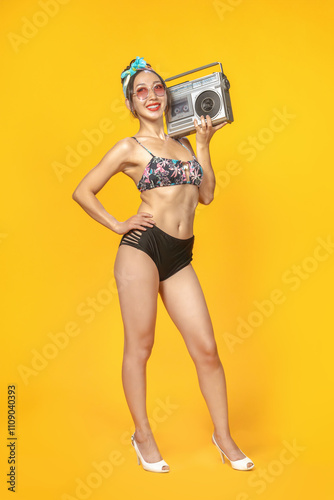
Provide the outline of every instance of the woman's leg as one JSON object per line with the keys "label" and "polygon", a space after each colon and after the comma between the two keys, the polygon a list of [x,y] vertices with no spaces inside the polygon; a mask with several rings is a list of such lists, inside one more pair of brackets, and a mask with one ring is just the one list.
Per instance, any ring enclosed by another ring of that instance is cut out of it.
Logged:
{"label": "woman's leg", "polygon": [[195,364],[198,376],[200,388],[208,407],[214,426],[214,432],[217,443],[226,453],[231,460],[237,460],[245,457],[232,438],[230,432],[228,420],[228,410],[226,384],[224,370],[219,357],[211,320],[203,293],[195,271],[190,264],[166,280],[160,283],[160,295],[171,318],[179,330],[183,337],[189,352]]}
{"label": "woman's leg", "polygon": [[118,290],[121,311],[124,327],[124,352],[122,368],[122,379],[125,395],[135,426],[135,438],[140,451],[147,462],[158,462],[161,457],[153,436],[148,419],[146,407],[146,366],[153,346],[157,307],[157,298],[159,287],[159,278],[156,265],[148,255],[142,251],[126,245],[120,245],[115,261],[114,274]]}

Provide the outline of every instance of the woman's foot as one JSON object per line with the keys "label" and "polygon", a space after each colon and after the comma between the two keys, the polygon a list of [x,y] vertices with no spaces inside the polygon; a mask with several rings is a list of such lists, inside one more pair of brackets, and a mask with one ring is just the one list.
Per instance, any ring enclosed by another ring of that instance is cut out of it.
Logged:
{"label": "woman's foot", "polygon": [[[152,432],[147,433],[137,429],[134,434],[134,437],[138,448],[145,461],[149,463],[155,463],[161,461],[162,459],[161,455],[159,451]],[[169,470],[169,465],[164,465],[161,470]]]}
{"label": "woman's foot", "polygon": [[[230,461],[234,461],[244,459],[246,456],[239,448],[234,441],[230,435],[226,436],[219,435],[218,433],[214,432],[214,436],[215,440],[218,445],[223,451],[225,455]],[[247,468],[251,468],[255,465],[250,460],[247,464]]]}

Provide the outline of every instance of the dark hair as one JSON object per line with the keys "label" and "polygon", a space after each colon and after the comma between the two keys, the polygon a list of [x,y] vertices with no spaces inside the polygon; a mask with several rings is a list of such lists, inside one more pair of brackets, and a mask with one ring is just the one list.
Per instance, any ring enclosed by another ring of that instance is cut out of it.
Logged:
{"label": "dark hair", "polygon": [[[133,91],[134,81],[137,75],[141,72],[147,70],[157,75],[158,79],[159,78],[163,85],[166,91],[167,97],[167,104],[166,108],[165,113],[167,112],[169,108],[170,98],[168,90],[164,80],[163,79],[157,72],[152,69],[150,64],[147,63],[148,68],[144,68],[136,71],[134,75],[131,75],[131,76],[128,83],[126,91],[126,98],[129,100],[131,112],[134,117],[137,117],[135,110],[134,112],[133,103],[133,95],[132,97]],[[125,71],[129,69],[130,69],[131,64],[137,59],[133,59],[130,63],[123,71]],[[122,85],[125,78],[121,78]]]}

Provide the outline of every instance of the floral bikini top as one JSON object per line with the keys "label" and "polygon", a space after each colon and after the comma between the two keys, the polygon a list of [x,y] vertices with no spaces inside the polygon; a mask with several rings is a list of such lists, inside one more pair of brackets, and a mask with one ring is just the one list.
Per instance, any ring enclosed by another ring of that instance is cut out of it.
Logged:
{"label": "floral bikini top", "polygon": [[[185,161],[158,157],[154,155],[133,136],[134,139],[145,149],[150,153],[152,157],[145,169],[142,176],[137,185],[140,192],[158,187],[167,186],[187,184],[192,184],[199,187],[202,181],[203,175],[203,170],[193,154],[193,160],[189,161]],[[190,150],[177,139],[176,140],[189,151]]]}

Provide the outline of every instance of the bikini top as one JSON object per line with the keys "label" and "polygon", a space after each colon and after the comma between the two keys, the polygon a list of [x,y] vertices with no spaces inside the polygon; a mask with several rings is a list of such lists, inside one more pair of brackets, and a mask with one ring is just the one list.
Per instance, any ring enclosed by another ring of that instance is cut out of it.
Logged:
{"label": "bikini top", "polygon": [[[199,187],[202,181],[203,175],[203,170],[193,154],[193,160],[189,161],[185,161],[159,157],[152,154],[134,135],[133,138],[145,149],[150,153],[152,157],[145,169],[142,176],[137,185],[140,192],[158,187],[187,184],[192,184]],[[190,152],[191,151],[177,139],[178,142]]]}

